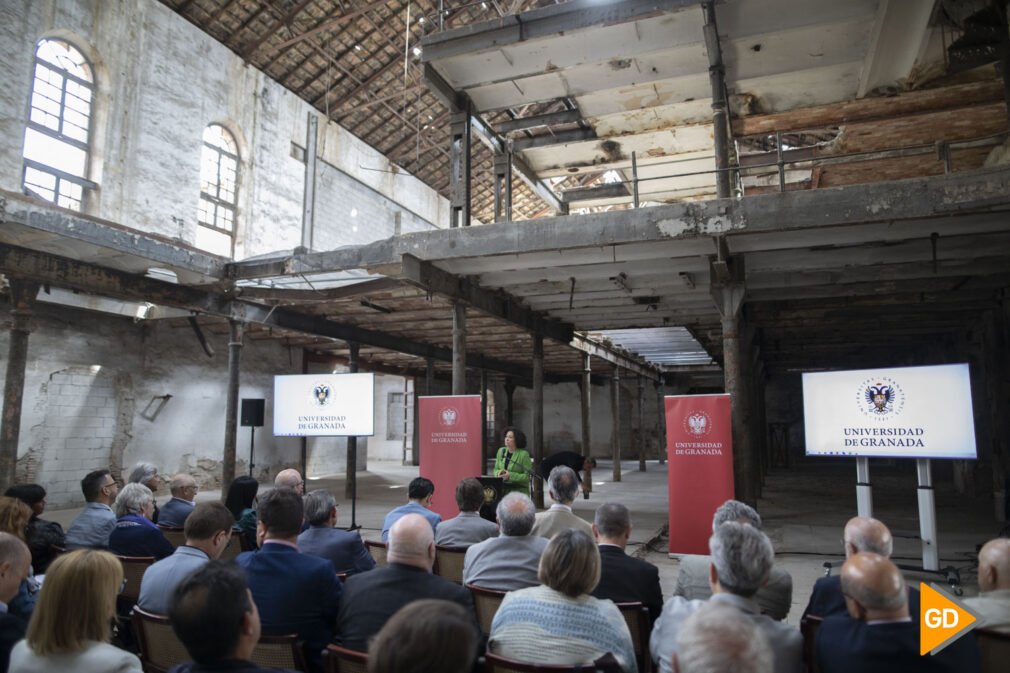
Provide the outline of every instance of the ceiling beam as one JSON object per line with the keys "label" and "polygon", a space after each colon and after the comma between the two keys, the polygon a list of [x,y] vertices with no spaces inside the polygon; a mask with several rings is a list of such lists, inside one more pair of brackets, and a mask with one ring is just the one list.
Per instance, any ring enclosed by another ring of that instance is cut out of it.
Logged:
{"label": "ceiling beam", "polygon": [[576,129],[565,130],[529,137],[514,138],[511,142],[514,151],[553,146],[575,142],[579,142],[597,139],[596,131],[591,128],[580,128]]}
{"label": "ceiling beam", "polygon": [[503,134],[559,124],[580,122],[582,118],[581,112],[577,109],[572,109],[526,117],[518,117],[498,123],[495,127],[499,133]]}

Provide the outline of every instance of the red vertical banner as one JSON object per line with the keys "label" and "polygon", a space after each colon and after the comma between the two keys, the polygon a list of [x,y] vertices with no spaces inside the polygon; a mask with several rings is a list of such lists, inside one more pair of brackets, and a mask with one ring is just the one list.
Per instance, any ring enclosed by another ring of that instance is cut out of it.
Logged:
{"label": "red vertical banner", "polygon": [[445,519],[457,516],[458,510],[455,500],[455,492],[458,482],[465,478],[482,475],[481,454],[483,424],[480,395],[462,396],[441,396],[419,397],[420,475],[431,480],[436,485],[431,508]]}
{"label": "red vertical banner", "polygon": [[714,512],[723,502],[734,497],[731,417],[729,394],[707,395],[665,396],[665,409],[668,461],[669,518],[669,552],[675,554],[708,554],[708,540],[711,535],[711,523]]}

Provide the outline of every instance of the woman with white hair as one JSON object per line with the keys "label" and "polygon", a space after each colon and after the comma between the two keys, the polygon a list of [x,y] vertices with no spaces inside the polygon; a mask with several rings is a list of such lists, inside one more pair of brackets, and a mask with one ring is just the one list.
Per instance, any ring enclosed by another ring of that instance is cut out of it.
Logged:
{"label": "woman with white hair", "polygon": [[[157,466],[149,462],[139,462],[133,468],[128,479],[128,483],[136,483],[146,486],[153,494],[158,491],[161,484],[161,478]],[[155,500],[152,515],[150,518],[154,523],[158,523],[159,519],[159,509]]]}
{"label": "woman with white hair", "polygon": [[150,488],[138,483],[129,483],[120,492],[113,505],[113,510],[117,517],[117,523],[109,539],[109,550],[120,556],[153,556],[159,560],[172,554],[175,550],[151,519],[154,507],[154,498]]}

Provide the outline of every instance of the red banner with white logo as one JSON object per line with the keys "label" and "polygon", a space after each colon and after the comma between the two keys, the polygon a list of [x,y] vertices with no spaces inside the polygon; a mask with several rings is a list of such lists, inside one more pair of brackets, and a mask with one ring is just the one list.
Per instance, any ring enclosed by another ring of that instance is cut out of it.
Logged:
{"label": "red banner with white logo", "polygon": [[456,486],[461,479],[482,475],[481,454],[481,434],[483,425],[481,411],[481,399],[479,395],[441,396],[419,397],[420,475],[431,480],[435,486],[431,509],[446,519],[456,516],[459,511],[455,499]]}
{"label": "red banner with white logo", "polygon": [[669,552],[676,554],[709,554],[708,541],[712,531],[711,524],[714,511],[727,500],[734,497],[731,418],[729,394],[713,395],[665,396],[665,409],[668,459],[669,517]]}

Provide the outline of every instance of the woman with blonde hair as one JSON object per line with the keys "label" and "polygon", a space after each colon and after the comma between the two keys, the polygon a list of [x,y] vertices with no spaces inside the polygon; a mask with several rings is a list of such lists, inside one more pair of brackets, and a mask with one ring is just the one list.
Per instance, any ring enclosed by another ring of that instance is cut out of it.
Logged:
{"label": "woman with blonde hair", "polygon": [[25,639],[17,643],[11,653],[9,673],[143,673],[142,664],[136,656],[109,644],[112,622],[116,614],[116,598],[123,581],[122,567],[116,557],[107,552],[95,550],[78,550],[60,556],[50,566],[40,594],[37,608],[30,621]]}
{"label": "woman with blonde hair", "polygon": [[[0,531],[13,535],[22,541],[26,542],[27,530],[33,513],[31,507],[16,497],[0,496]],[[8,606],[8,612],[26,621],[30,619],[35,606],[38,594],[38,582],[31,575],[22,581],[17,594]]]}

